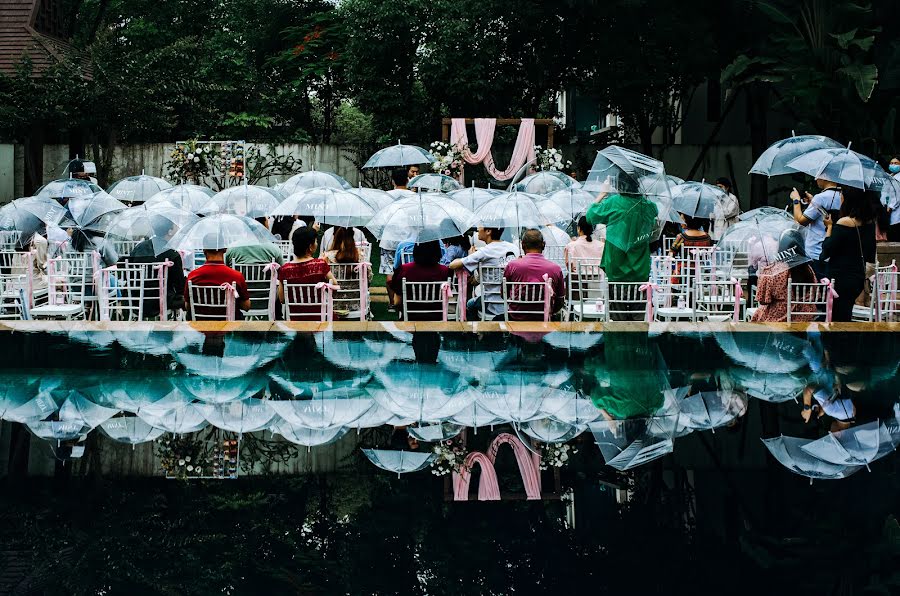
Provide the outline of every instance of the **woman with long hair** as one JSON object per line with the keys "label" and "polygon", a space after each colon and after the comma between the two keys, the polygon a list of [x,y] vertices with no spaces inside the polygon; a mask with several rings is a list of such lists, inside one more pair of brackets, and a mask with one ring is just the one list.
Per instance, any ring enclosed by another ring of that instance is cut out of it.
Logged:
{"label": "woman with long hair", "polygon": [[325,251],[321,256],[330,263],[359,263],[359,251],[355,239],[355,234],[351,228],[336,226],[334,229],[333,239],[330,249]]}
{"label": "woman with long hair", "polygon": [[602,225],[598,226],[598,231],[602,231],[598,239],[594,239],[595,231],[595,227],[587,221],[586,217],[582,215],[579,218],[577,224],[577,231],[578,235],[576,239],[569,242],[565,248],[565,261],[569,270],[574,271],[577,259],[602,259],[605,242],[605,226]]}

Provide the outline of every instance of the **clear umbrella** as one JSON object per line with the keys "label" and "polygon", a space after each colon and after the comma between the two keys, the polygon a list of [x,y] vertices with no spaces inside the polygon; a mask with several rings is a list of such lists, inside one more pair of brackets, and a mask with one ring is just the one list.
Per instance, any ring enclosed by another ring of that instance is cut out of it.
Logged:
{"label": "clear umbrella", "polygon": [[12,422],[26,423],[39,421],[51,415],[59,409],[59,405],[49,393],[39,393],[22,403],[16,402],[9,403],[3,413],[3,419]]}
{"label": "clear umbrella", "polygon": [[751,396],[772,403],[778,403],[795,400],[807,385],[808,380],[805,375],[794,373],[773,374],[767,371],[756,371],[741,367],[730,368],[730,374],[736,385]]}
{"label": "clear umbrella", "polygon": [[782,436],[762,440],[769,451],[784,467],[797,474],[812,479],[836,479],[845,478],[861,470],[863,466],[857,465],[834,464],[822,460],[806,452],[803,448],[813,441],[807,439]]}
{"label": "clear umbrella", "polygon": [[431,191],[447,193],[463,189],[460,183],[453,177],[437,173],[424,173],[416,176],[409,180],[407,187],[414,190]]}
{"label": "clear umbrella", "polygon": [[544,171],[540,171],[525,177],[517,183],[513,184],[508,190],[545,195],[569,188],[577,185],[577,181],[573,178],[559,171],[548,170]]}
{"label": "clear umbrella", "polygon": [[553,347],[559,349],[564,349],[577,352],[585,352],[590,350],[603,342],[604,338],[602,333],[598,332],[580,331],[555,331],[543,337],[543,341]]}
{"label": "clear umbrella", "polygon": [[349,189],[353,187],[342,177],[332,172],[312,170],[294,175],[276,188],[285,197],[300,191],[324,187],[338,189]]}
{"label": "clear umbrella", "polygon": [[682,416],[681,423],[694,430],[711,430],[728,425],[745,414],[747,409],[747,397],[737,391],[703,391],[676,401]]}
{"label": "clear umbrella", "polygon": [[202,404],[195,406],[210,424],[224,430],[240,434],[252,432],[267,428],[276,416],[275,412],[272,408],[269,401],[256,399],[244,399],[222,404]]}
{"label": "clear umbrella", "polygon": [[571,375],[566,369],[547,374],[529,371],[507,371],[495,373],[483,386],[479,387],[477,403],[494,414],[498,418],[505,421],[522,422],[546,417],[544,411],[545,401],[552,393],[553,389],[567,381]]}
{"label": "clear umbrella", "polygon": [[[250,398],[264,391],[267,379],[264,375],[251,373],[236,377],[219,377],[194,374],[187,374],[174,377],[175,384],[185,395],[204,403],[219,404]],[[184,357],[197,355],[180,355]],[[252,362],[249,370],[253,370]]]}
{"label": "clear umbrella", "polygon": [[381,242],[398,243],[406,241],[411,238],[420,243],[463,235],[477,224],[473,213],[441,193],[422,193],[414,196],[398,200],[377,214],[366,226]]}
{"label": "clear umbrella", "polygon": [[92,402],[79,392],[74,390],[70,393],[59,409],[59,420],[69,422],[78,422],[89,428],[94,428],[100,425],[104,421],[117,414],[119,410],[98,405]]}
{"label": "clear umbrella", "polygon": [[161,191],[166,190],[172,187],[171,183],[161,178],[142,174],[138,176],[130,176],[122,179],[112,184],[107,190],[110,195],[121,201],[133,203],[140,203],[145,201],[154,195]]}
{"label": "clear umbrella", "polygon": [[84,180],[73,178],[64,178],[52,181],[41,187],[35,195],[37,197],[53,199],[57,200],[62,199],[68,199],[80,196],[89,196],[102,191],[103,189],[97,185]]}
{"label": "clear umbrella", "polygon": [[332,188],[315,188],[292,194],[278,205],[270,214],[276,216],[290,216],[294,215],[313,216],[317,221],[330,225],[345,227],[352,227],[365,225],[375,216],[376,210],[369,200],[352,191]]}
{"label": "clear umbrella", "polygon": [[552,419],[546,418],[524,422],[518,426],[519,430],[528,436],[543,443],[550,444],[555,444],[568,442],[583,432],[587,428]]}
{"label": "clear umbrella", "polygon": [[260,223],[250,218],[227,214],[218,214],[202,218],[198,221],[188,226],[183,228],[172,237],[167,246],[174,250],[192,251],[197,249],[208,250],[225,249],[240,246],[256,245],[276,242],[275,237]]}
{"label": "clear umbrella", "polygon": [[803,444],[800,448],[806,453],[823,461],[836,465],[860,465],[867,466],[876,460],[890,453],[896,448],[896,444],[885,425],[877,420],[868,423],[835,432],[830,432],[824,437],[809,443]]}
{"label": "clear umbrella", "polygon": [[737,222],[728,228],[718,242],[719,252],[730,255],[730,261],[735,262],[733,257],[739,255],[746,258],[739,261],[760,270],[765,266],[776,262],[780,240],[787,231],[798,231],[801,235],[806,233],[794,220],[768,215],[763,215]]}
{"label": "clear umbrella", "polygon": [[882,187],[876,181],[887,177],[886,173],[876,161],[869,157],[858,153],[848,148],[831,148],[829,149],[818,149],[802,155],[790,161],[786,166],[798,172],[805,173],[817,179],[826,179],[841,185],[849,186],[864,189],[875,186]]}
{"label": "clear umbrella", "polygon": [[[355,389],[348,389],[344,388],[321,391],[316,393],[312,399],[272,400],[269,403],[273,410],[283,419],[292,426],[316,429],[324,429],[339,426],[354,426],[375,405],[372,399],[365,393]],[[280,377],[273,375],[273,379],[276,383],[280,383]]]}
{"label": "clear umbrella", "polygon": [[571,187],[559,190],[548,195],[548,199],[554,203],[573,220],[576,220],[580,215],[584,214],[587,210],[595,201],[596,195],[576,187]]}
{"label": "clear umbrella", "polygon": [[561,209],[553,202],[543,197],[522,192],[514,191],[496,197],[480,206],[475,212],[475,216],[480,225],[485,227],[510,229],[514,230],[530,228],[540,228],[549,224],[565,222],[571,219],[567,213]]}
{"label": "clear umbrella", "polygon": [[199,215],[210,215],[218,213],[224,213],[253,218],[267,217],[273,211],[284,198],[278,191],[262,186],[245,184],[228,188],[214,195],[210,201],[198,211]]}
{"label": "clear umbrella", "polygon": [[103,433],[111,439],[117,442],[133,445],[152,441],[163,435],[166,431],[160,428],[155,428],[140,418],[135,416],[111,418],[100,424],[100,428]]}
{"label": "clear umbrella", "polygon": [[313,429],[302,427],[295,427],[284,421],[280,421],[271,427],[272,432],[279,434],[286,440],[292,443],[308,447],[308,448],[330,444],[339,440],[347,433],[349,429],[345,427],[335,427],[327,429]]}
{"label": "clear umbrella", "polygon": [[808,365],[808,353],[811,347],[810,342],[800,337],[783,333],[746,332],[748,333],[715,333],[715,339],[726,355],[735,363],[755,371],[778,374],[792,373]]}
{"label": "clear umbrella", "polygon": [[169,205],[193,213],[198,213],[207,205],[214,194],[212,190],[198,185],[188,184],[181,184],[159,192],[148,199],[145,204],[148,208],[152,208],[162,204]]}
{"label": "clear umbrella", "polygon": [[424,442],[435,442],[447,440],[457,436],[461,433],[464,427],[460,425],[448,422],[443,423],[418,426],[409,426],[407,429],[408,434],[418,440]]}
{"label": "clear umbrella", "polygon": [[795,169],[787,166],[794,159],[817,149],[844,148],[841,144],[827,137],[815,135],[794,136],[775,142],[759,157],[750,170],[750,173],[771,176],[797,173]]}
{"label": "clear umbrella", "polygon": [[[151,425],[176,434],[185,434],[197,431],[209,425],[203,413],[196,404],[181,402],[180,406],[171,408],[172,409],[140,408],[137,413],[140,418]],[[177,394],[172,394],[176,400],[172,403],[177,403]]]}
{"label": "clear umbrella", "polygon": [[450,422],[474,429],[481,427],[492,426],[506,422],[478,401],[476,401],[451,417]]}
{"label": "clear umbrella", "polygon": [[422,470],[429,466],[431,462],[435,459],[436,454],[427,452],[412,452],[399,450],[361,449],[366,457],[376,466],[384,470],[397,473],[398,477],[403,473],[408,473]]}
{"label": "clear umbrella", "polygon": [[606,420],[594,422],[589,426],[606,464],[620,471],[629,470],[672,453],[674,446],[671,429],[678,425],[664,417],[651,417],[620,420]]}
{"label": "clear umbrella", "polygon": [[672,209],[687,216],[708,219],[713,217],[717,205],[723,204],[728,198],[728,193],[718,187],[702,182],[685,182],[670,189],[672,200]]}
{"label": "clear umbrella", "polygon": [[738,217],[738,220],[742,221],[755,219],[760,220],[770,218],[783,219],[793,221],[793,216],[787,210],[775,207],[764,206],[741,213]]}
{"label": "clear umbrella", "polygon": [[23,246],[28,245],[35,234],[45,233],[47,225],[56,225],[62,221],[67,212],[65,208],[57,202],[49,198],[27,197],[14,200],[0,208],[0,229],[8,231],[14,231],[19,233],[19,244]]}
{"label": "clear umbrella", "polygon": [[470,211],[474,211],[487,202],[500,195],[504,194],[504,191],[489,188],[487,189],[472,186],[466,188],[450,192],[448,196],[455,201]]}
{"label": "clear umbrella", "polygon": [[358,187],[358,188],[347,189],[352,193],[356,194],[368,202],[376,212],[380,211],[393,203],[395,199],[388,193],[382,190],[378,189]]}
{"label": "clear umbrella", "polygon": [[199,221],[199,216],[170,205],[160,204],[150,208],[146,204],[121,211],[108,223],[106,233],[108,238],[129,241],[137,241],[150,240],[154,256],[166,251],[169,240],[181,229],[190,226]]}
{"label": "clear umbrella", "polygon": [[437,365],[417,363],[412,364],[394,362],[374,372],[384,388],[366,387],[368,391],[379,405],[398,416],[421,422],[439,422],[447,420],[474,402],[476,396],[459,376]]}
{"label": "clear umbrella", "polygon": [[105,192],[101,191],[92,195],[85,195],[71,198],[67,203],[68,217],[75,226],[79,227],[105,231],[112,216],[125,210],[127,206],[121,202]]}
{"label": "clear umbrella", "polygon": [[389,167],[399,167],[413,165],[429,164],[435,161],[435,158],[426,150],[420,147],[412,145],[403,145],[398,140],[398,144],[387,147],[380,150],[371,156],[364,165],[362,169]]}
{"label": "clear umbrella", "polygon": [[327,361],[343,369],[350,369],[362,371],[368,371],[381,370],[385,365],[401,355],[405,344],[397,342],[390,338],[386,339],[382,336],[367,336],[360,339],[358,335],[335,334],[329,330],[322,333],[318,333],[314,336],[317,347]]}
{"label": "clear umbrella", "polygon": [[136,412],[142,407],[148,407],[152,404],[164,399],[172,393],[173,387],[171,380],[167,377],[156,375],[149,376],[144,372],[119,371],[115,376],[105,377],[100,377],[99,382],[92,386],[85,388],[85,392],[95,404],[130,412]]}

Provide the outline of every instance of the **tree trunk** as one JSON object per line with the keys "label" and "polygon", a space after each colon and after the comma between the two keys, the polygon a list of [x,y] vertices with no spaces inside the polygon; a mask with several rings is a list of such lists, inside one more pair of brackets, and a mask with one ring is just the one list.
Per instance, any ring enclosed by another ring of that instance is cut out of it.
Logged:
{"label": "tree trunk", "polygon": [[[748,89],[748,122],[750,127],[752,156],[754,163],[769,145],[767,130],[767,114],[769,89],[767,85],[762,83],[752,83]],[[768,204],[767,177],[752,174],[751,184],[750,209],[757,208]]]}
{"label": "tree trunk", "polygon": [[32,196],[43,184],[43,159],[44,137],[44,130],[42,125],[38,124],[31,128],[30,134],[25,138],[24,145],[25,176],[24,185],[24,192],[25,196]]}

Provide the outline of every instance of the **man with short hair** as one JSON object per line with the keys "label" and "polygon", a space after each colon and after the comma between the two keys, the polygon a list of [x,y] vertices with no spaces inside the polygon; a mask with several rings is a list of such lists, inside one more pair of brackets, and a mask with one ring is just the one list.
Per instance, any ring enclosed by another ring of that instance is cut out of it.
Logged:
{"label": "man with short hair", "polygon": [[407,176],[409,180],[411,180],[420,174],[420,170],[419,165],[409,165],[407,172]]}
{"label": "man with short hair", "polygon": [[[524,256],[509,262],[506,266],[503,277],[510,282],[544,282],[545,275],[551,282],[551,287],[553,292],[552,313],[557,313],[564,307],[566,291],[562,270],[559,265],[549,260],[542,254],[545,248],[545,244],[541,230],[529,229],[523,233],[521,241]],[[510,299],[509,307],[509,319],[514,320],[526,320],[538,318],[533,315],[518,315],[514,313],[522,307]]]}
{"label": "man with short hair", "polygon": [[[283,266],[284,260],[282,251],[276,244],[269,242],[257,244],[240,246],[229,248],[224,255],[224,261],[227,266],[232,267],[236,264],[242,265],[255,264],[267,264],[273,261]],[[266,217],[259,217],[255,220],[268,229],[268,221]]]}
{"label": "man with short hair", "polygon": [[810,264],[819,279],[828,276],[828,269],[827,262],[819,260],[826,235],[825,217],[831,215],[834,222],[839,218],[838,213],[841,207],[841,190],[838,184],[823,178],[818,178],[815,183],[822,191],[814,196],[807,192],[804,201],[795,187],[790,195],[792,201],[794,221],[807,228],[805,239],[805,248],[806,256],[813,260]]}
{"label": "man with short hair", "polygon": [[[477,231],[477,236],[485,245],[464,258],[456,259],[449,264],[450,270],[457,270],[464,267],[472,274],[476,271],[479,265],[500,267],[505,265],[512,259],[519,255],[519,250],[514,244],[501,240],[504,229],[479,227]],[[495,319],[503,316],[503,308],[501,299],[502,293],[501,283],[482,283],[482,296],[473,298],[468,301],[466,309],[467,320],[474,320],[480,317],[482,300],[485,300],[485,311],[489,319]]]}
{"label": "man with short hair", "polygon": [[237,290],[236,306],[241,310],[249,310],[251,305],[248,288],[245,279],[241,273],[227,266],[224,261],[226,247],[220,247],[215,237],[205,239],[204,246],[213,248],[204,248],[205,264],[190,272],[185,283],[184,294],[185,307],[190,313],[190,295],[188,283],[198,286],[213,286],[218,287],[224,284],[234,284]]}

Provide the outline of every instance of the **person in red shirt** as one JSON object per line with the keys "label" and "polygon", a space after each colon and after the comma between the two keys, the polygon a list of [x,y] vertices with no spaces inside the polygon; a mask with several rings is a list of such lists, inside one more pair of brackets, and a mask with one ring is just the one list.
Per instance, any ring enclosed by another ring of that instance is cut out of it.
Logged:
{"label": "person in red shirt", "polygon": [[[327,261],[323,259],[313,257],[318,247],[318,236],[316,230],[310,227],[296,229],[291,238],[295,257],[289,262],[284,264],[278,271],[278,278],[279,282],[277,293],[279,302],[284,304],[285,300],[284,289],[284,282],[295,284],[316,284],[322,282],[330,283],[340,289]],[[321,315],[319,308],[313,306],[299,305],[291,305],[290,319],[304,321],[317,321]]]}
{"label": "person in red shirt", "polygon": [[[224,260],[226,247],[213,249],[204,249],[205,264],[191,272],[188,276],[185,284],[184,293],[185,308],[190,312],[190,298],[187,281],[196,286],[220,286],[225,283],[234,284],[237,290],[236,306],[241,310],[250,310],[250,297],[245,279],[241,273],[225,265]],[[213,243],[206,246],[216,245]]]}
{"label": "person in red shirt", "polygon": [[[401,265],[394,273],[391,284],[394,295],[394,302],[398,312],[402,312],[404,298],[402,285],[404,279],[410,282],[433,282],[448,281],[451,275],[450,269],[446,265],[439,264],[442,254],[440,243],[436,240],[415,245],[413,251],[413,262]],[[441,320],[441,313],[432,313],[416,314],[413,308],[408,314],[408,319],[412,321]],[[441,303],[424,303],[418,306],[418,310],[441,310]]]}
{"label": "person in red shirt", "polygon": [[[551,281],[553,293],[552,313],[558,312],[565,305],[566,291],[562,270],[558,265],[542,256],[545,246],[542,233],[534,228],[523,232],[521,243],[524,253],[523,257],[510,261],[506,266],[503,277],[510,282],[543,282],[546,274]],[[508,304],[510,320],[526,320],[539,318],[535,315],[516,315],[514,311],[521,310],[513,300]],[[534,307],[528,306],[529,311]]]}

